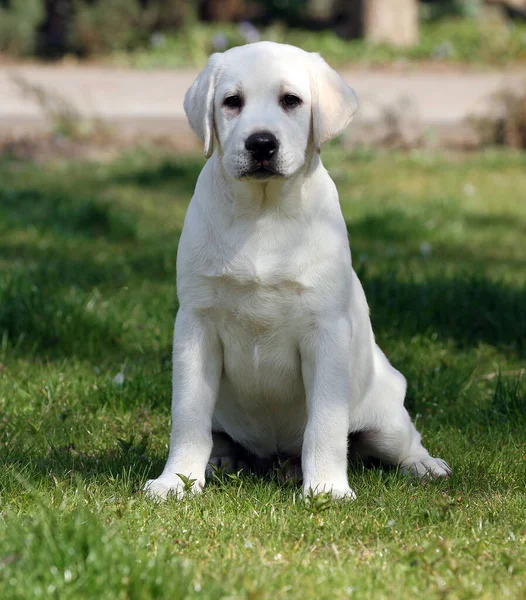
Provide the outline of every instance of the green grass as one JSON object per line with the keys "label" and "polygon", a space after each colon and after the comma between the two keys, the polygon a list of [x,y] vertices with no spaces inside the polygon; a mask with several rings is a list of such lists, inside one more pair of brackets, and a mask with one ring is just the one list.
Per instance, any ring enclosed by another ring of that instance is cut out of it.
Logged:
{"label": "green grass", "polygon": [[[429,449],[449,461],[455,474],[447,481],[422,484],[381,468],[352,467],[349,479],[359,498],[353,503],[301,502],[298,489],[273,476],[266,481],[255,476],[226,478],[210,485],[202,496],[158,505],[137,493],[148,476],[158,476],[166,456],[169,430],[170,344],[176,306],[175,263],[178,235],[202,160],[134,151],[109,164],[57,162],[41,166],[4,160],[0,168],[0,598],[351,598],[524,598],[526,593],[526,384],[512,373],[526,364],[526,155],[505,152],[458,156],[356,152],[347,156],[336,144],[323,153],[338,185],[356,266],[366,289],[378,342],[408,378],[408,404]],[[118,373],[125,374],[122,386],[113,380]]]}
{"label": "green grass", "polygon": [[[450,18],[422,23],[420,27],[420,40],[415,46],[408,48],[397,48],[382,44],[376,45],[360,40],[347,41],[337,36],[332,30],[312,31],[286,28],[277,24],[260,29],[261,39],[296,45],[308,51],[318,52],[333,65],[341,67],[347,65],[384,65],[399,61],[406,63],[430,61],[436,64],[467,64],[477,66],[495,66],[526,60],[526,24],[518,23],[510,25],[498,20],[459,18]],[[144,68],[168,67],[172,68],[191,67],[203,67],[210,53],[246,43],[242,32],[236,24],[207,24],[199,23],[180,30],[177,34],[158,36],[153,46],[130,52],[116,52],[109,58],[110,62]],[[215,44],[219,39],[224,46]]]}

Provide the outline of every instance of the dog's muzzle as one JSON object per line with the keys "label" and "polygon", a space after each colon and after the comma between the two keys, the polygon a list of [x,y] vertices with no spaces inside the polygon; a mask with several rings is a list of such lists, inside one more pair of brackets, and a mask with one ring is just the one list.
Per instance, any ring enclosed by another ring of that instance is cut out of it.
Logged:
{"label": "dog's muzzle", "polygon": [[252,158],[252,162],[251,169],[244,175],[262,178],[280,174],[276,170],[273,164],[279,147],[279,142],[275,135],[267,131],[260,131],[252,134],[245,140],[245,148]]}

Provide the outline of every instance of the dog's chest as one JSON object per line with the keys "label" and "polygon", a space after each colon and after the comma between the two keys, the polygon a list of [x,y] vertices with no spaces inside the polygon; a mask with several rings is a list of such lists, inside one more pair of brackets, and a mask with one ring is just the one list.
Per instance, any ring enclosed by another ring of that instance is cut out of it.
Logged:
{"label": "dog's chest", "polygon": [[222,390],[215,414],[225,430],[236,439],[266,455],[296,448],[301,441],[304,406],[304,395],[299,354],[299,337],[309,318],[302,298],[308,291],[308,281],[302,277],[305,257],[301,243],[292,249],[288,244],[268,244],[268,237],[264,240],[248,240],[236,250],[211,255],[199,277],[204,290],[202,312],[219,334],[222,343],[224,368]]}
{"label": "dog's chest", "polygon": [[309,260],[301,243],[295,247],[287,243],[268,236],[256,235],[240,241],[234,246],[225,245],[217,251],[209,253],[197,275],[202,291],[202,309],[216,324],[231,327],[236,325],[245,330],[247,334],[260,335],[299,317],[302,311],[302,296],[308,286],[305,275],[305,265]]}

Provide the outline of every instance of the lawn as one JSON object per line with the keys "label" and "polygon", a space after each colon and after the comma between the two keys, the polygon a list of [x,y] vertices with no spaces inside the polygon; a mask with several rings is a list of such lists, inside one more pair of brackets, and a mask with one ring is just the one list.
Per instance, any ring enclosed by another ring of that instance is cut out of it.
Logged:
{"label": "lawn", "polygon": [[357,151],[347,155],[335,144],[323,154],[338,185],[356,266],[365,288],[378,341],[392,361],[408,377],[408,405],[430,451],[444,457],[455,470],[451,479],[423,484],[406,478],[396,471],[354,464],[349,477],[359,499],[352,503],[300,500],[298,489],[282,480],[278,471],[266,480],[253,476],[225,476],[210,484],[200,497],[157,504],[138,493],[146,478],[159,475],[167,453],[170,397],[170,344],[176,307],[175,262],[178,236],[202,159],[139,151],[128,152],[110,164],[60,161],[39,165],[0,159],[0,598],[333,598],[525,598],[526,592],[526,378],[516,374],[526,363],[526,156],[509,152],[448,156],[417,152],[409,154]]}

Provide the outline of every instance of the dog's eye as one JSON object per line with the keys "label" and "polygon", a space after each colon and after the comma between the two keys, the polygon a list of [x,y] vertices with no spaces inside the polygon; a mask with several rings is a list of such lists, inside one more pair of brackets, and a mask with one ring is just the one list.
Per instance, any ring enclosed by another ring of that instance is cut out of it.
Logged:
{"label": "dog's eye", "polygon": [[235,109],[240,109],[242,106],[242,100],[241,96],[237,95],[233,95],[225,98],[223,102],[223,105],[228,108]]}
{"label": "dog's eye", "polygon": [[282,97],[281,102],[284,108],[291,109],[296,107],[302,104],[302,100],[297,96],[293,94],[286,94]]}

